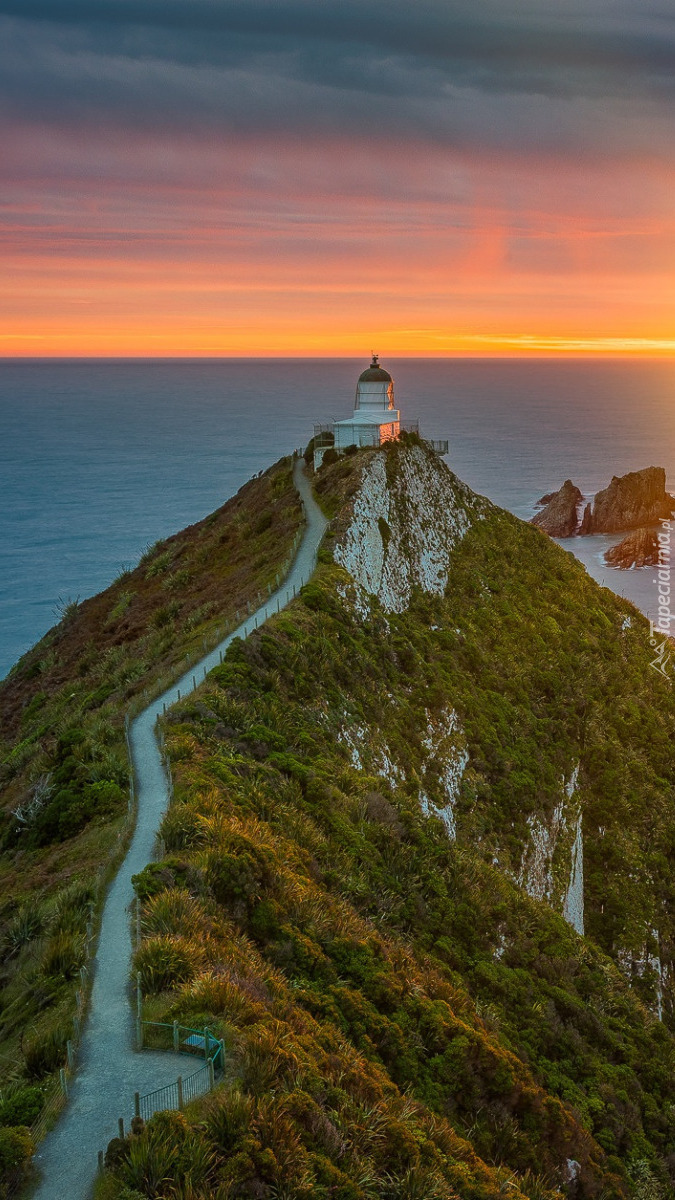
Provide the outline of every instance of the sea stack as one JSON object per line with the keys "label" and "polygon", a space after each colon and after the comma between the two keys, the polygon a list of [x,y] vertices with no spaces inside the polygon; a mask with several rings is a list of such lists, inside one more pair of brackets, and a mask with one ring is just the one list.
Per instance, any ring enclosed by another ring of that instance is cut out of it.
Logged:
{"label": "sea stack", "polygon": [[642,527],[629,533],[623,540],[606,551],[604,557],[608,565],[624,569],[638,568],[657,565],[659,558],[659,547],[655,528]]}
{"label": "sea stack", "polygon": [[576,533],[579,522],[578,509],[583,500],[583,496],[579,488],[568,478],[557,492],[549,494],[549,498],[544,508],[532,519],[531,523],[553,537],[566,538]]}
{"label": "sea stack", "polygon": [[580,507],[584,498],[579,488],[569,478],[556,493],[547,493],[539,503],[546,505],[530,521],[552,537],[564,538],[575,535],[608,534],[638,530],[670,517],[675,507],[675,498],[666,491],[664,467],[649,467],[620,477],[614,476],[607,488],[597,492],[593,503],[586,503],[580,520]]}
{"label": "sea stack", "polygon": [[607,488],[596,494],[592,513],[592,533],[612,533],[636,529],[656,523],[659,519],[670,518],[675,503],[672,497],[666,492],[664,467],[650,467],[620,477],[614,476]]}

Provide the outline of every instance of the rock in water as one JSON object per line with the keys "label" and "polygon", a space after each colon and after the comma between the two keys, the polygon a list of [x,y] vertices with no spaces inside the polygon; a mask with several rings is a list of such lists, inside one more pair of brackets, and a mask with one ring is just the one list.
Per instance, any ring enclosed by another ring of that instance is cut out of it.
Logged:
{"label": "rock in water", "polygon": [[654,523],[662,518],[669,518],[675,501],[665,490],[665,469],[656,467],[650,467],[618,477],[614,476],[608,487],[596,494],[592,517],[592,533],[611,533],[634,529]]}
{"label": "rock in water", "polygon": [[658,563],[659,551],[657,536],[655,529],[651,528],[639,528],[626,536],[621,542],[607,550],[604,556],[605,560],[609,565],[625,569],[653,566]]}
{"label": "rock in water", "polygon": [[583,501],[582,491],[568,479],[557,492],[552,494],[551,498],[543,509],[531,519],[531,523],[553,537],[566,538],[576,533],[578,524],[578,506]]}

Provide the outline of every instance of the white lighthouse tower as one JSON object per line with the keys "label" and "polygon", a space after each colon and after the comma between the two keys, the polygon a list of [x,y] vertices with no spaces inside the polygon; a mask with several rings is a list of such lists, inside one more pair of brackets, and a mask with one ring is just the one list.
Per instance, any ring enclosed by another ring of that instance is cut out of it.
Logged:
{"label": "white lighthouse tower", "polygon": [[400,412],[394,406],[394,384],[391,375],[379,364],[378,355],[374,354],[370,366],[360,374],[357,384],[353,417],[334,423],[334,448],[339,451],[351,445],[362,446],[376,446],[399,435],[400,429]]}
{"label": "white lighthouse tower", "polygon": [[[376,447],[399,437],[402,427],[399,410],[395,407],[394,382],[390,374],[379,363],[378,355],[373,354],[371,365],[360,374],[357,384],[353,416],[327,425],[314,425],[314,468],[318,469],[327,450],[332,449],[342,454],[349,447]],[[446,441],[432,444],[438,453],[447,453],[448,445]],[[419,432],[418,422],[407,422],[405,427],[407,432]]]}

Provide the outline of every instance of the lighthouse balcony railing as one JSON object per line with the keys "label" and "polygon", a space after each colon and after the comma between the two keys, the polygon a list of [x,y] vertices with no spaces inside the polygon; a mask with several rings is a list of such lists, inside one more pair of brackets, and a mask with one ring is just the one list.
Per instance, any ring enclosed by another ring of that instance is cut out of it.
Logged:
{"label": "lighthouse balcony railing", "polygon": [[329,424],[314,424],[314,443],[315,447],[330,446],[334,445],[334,427],[332,423]]}
{"label": "lighthouse balcony railing", "polygon": [[419,421],[415,420],[410,421],[400,421],[400,429],[402,432],[419,434]]}
{"label": "lighthouse balcony railing", "polygon": [[449,451],[449,443],[447,439],[429,439],[429,443],[432,449],[439,455],[447,455]]}

